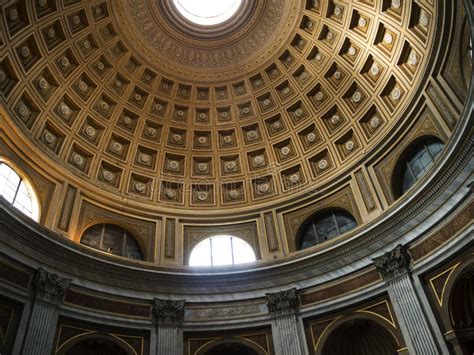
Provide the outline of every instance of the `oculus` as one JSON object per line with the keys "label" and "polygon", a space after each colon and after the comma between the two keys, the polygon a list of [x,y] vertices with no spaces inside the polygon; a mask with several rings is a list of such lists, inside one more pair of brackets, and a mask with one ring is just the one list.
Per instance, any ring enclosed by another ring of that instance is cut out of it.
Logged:
{"label": "oculus", "polygon": [[224,22],[231,18],[238,10],[242,4],[242,0],[198,0],[200,1],[192,0],[173,0],[174,5],[181,15],[190,21],[198,25],[209,26],[216,25]]}

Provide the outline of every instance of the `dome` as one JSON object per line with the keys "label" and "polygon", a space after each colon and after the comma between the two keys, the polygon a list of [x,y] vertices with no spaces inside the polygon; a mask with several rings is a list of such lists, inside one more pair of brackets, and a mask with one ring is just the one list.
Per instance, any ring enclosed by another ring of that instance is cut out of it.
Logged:
{"label": "dome", "polygon": [[[473,346],[460,333],[447,342],[439,337],[463,326],[450,324],[448,294],[465,266],[472,236],[472,5],[462,0],[447,4],[439,0],[54,0],[13,0],[0,4],[0,210],[2,264],[9,292],[0,288],[0,309],[13,309],[12,324],[20,324],[28,292],[41,300],[43,282],[59,287],[58,326],[50,330],[57,354],[79,353],[83,349],[117,349],[126,353],[210,354],[230,351],[262,354],[307,352],[318,354],[347,349],[376,353],[387,344],[398,352],[433,353]],[[411,319],[398,303],[403,294],[393,280],[399,277],[415,293],[425,290]],[[149,334],[150,325],[171,324],[181,329],[178,349],[152,344],[154,337],[175,338],[168,333]],[[36,351],[27,331],[25,340],[10,340],[0,352]],[[419,345],[409,331],[435,321],[437,328]],[[302,348],[296,351],[289,339],[297,337]],[[292,329],[295,334],[277,335],[276,329]],[[295,316],[299,329],[294,331],[288,315]],[[363,336],[343,337],[344,330]],[[23,291],[14,289],[23,279]],[[141,347],[131,341],[143,338]]]}

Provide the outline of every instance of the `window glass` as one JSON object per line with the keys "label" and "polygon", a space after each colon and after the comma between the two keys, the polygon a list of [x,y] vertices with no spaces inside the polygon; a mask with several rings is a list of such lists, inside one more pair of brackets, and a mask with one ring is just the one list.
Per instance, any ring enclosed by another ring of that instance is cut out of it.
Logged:
{"label": "window glass", "polygon": [[211,239],[207,239],[196,246],[193,250],[191,254],[190,261],[190,265],[197,266],[210,266],[212,265],[211,258]]}
{"label": "window glass", "polygon": [[16,208],[29,217],[37,221],[39,218],[39,207],[37,203],[37,199],[33,197],[34,192],[29,190],[26,184],[21,178],[11,167],[0,161],[0,195]]}
{"label": "window glass", "polygon": [[255,254],[250,245],[241,239],[231,236],[224,235],[208,238],[201,242],[192,250],[189,261],[189,265],[194,266],[219,266],[237,264],[252,262],[256,260]]}
{"label": "window glass", "polygon": [[112,254],[139,260],[143,260],[143,256],[139,245],[133,236],[126,230],[118,226],[110,224],[102,224],[98,225],[95,225],[86,230],[81,237],[81,244]]}
{"label": "window glass", "polygon": [[416,181],[422,178],[430,168],[435,160],[442,150],[444,146],[442,142],[435,138],[429,138],[415,144],[410,148],[405,161],[401,166],[400,177],[402,181],[400,183],[400,195],[406,192],[410,187],[414,185]]}
{"label": "window glass", "polygon": [[311,217],[310,220],[305,222],[305,226],[299,236],[299,248],[304,249],[324,242],[349,231],[357,226],[357,223],[351,215],[345,212],[335,210]]}

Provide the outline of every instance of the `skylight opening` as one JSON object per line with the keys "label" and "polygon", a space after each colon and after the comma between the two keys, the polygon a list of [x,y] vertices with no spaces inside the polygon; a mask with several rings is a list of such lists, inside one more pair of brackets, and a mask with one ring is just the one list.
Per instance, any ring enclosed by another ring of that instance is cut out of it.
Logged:
{"label": "skylight opening", "polygon": [[242,0],[173,0],[174,4],[180,13],[187,19],[199,25],[208,26],[216,25],[226,21],[234,15],[241,6]]}

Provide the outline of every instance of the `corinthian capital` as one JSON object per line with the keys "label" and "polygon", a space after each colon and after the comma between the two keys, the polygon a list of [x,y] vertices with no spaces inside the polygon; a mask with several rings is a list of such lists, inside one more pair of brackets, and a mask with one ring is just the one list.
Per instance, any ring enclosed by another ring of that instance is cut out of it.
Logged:
{"label": "corinthian capital", "polygon": [[271,314],[276,315],[288,314],[297,312],[299,305],[299,300],[298,296],[296,292],[296,288],[291,289],[275,293],[266,293],[267,305],[268,309]]}
{"label": "corinthian capital", "polygon": [[411,256],[403,245],[399,245],[392,250],[377,258],[373,259],[373,260],[378,272],[380,273],[385,280],[391,279],[400,275],[408,271],[410,266]]}
{"label": "corinthian capital", "polygon": [[58,304],[62,301],[65,294],[69,286],[70,280],[62,278],[55,274],[50,273],[40,267],[37,271],[33,281],[33,284],[36,291],[36,297],[45,301],[53,303]]}
{"label": "corinthian capital", "polygon": [[153,299],[153,307],[154,313],[158,323],[179,325],[183,322],[184,318],[185,301],[183,300]]}

